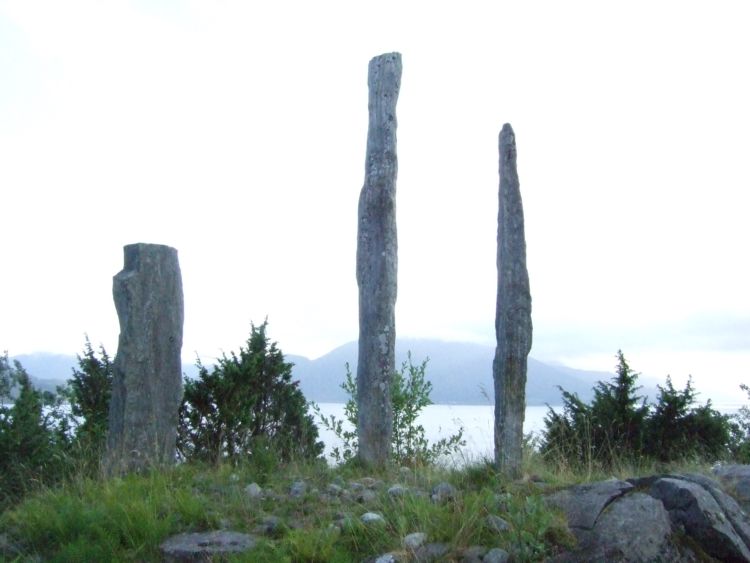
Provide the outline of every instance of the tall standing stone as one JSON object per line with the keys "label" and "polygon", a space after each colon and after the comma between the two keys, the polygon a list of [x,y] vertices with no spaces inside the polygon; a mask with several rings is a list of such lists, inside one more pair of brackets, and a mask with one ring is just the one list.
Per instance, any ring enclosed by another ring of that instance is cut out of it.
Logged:
{"label": "tall standing stone", "polygon": [[113,385],[110,406],[105,468],[111,475],[141,470],[147,467],[174,464],[178,413],[182,397],[181,353],[183,332],[183,293],[177,250],[168,246],[141,243],[124,246],[124,269],[115,276],[113,282],[113,294],[120,325],[119,343],[114,363]]}
{"label": "tall standing stone", "polygon": [[517,170],[515,135],[510,124],[505,124],[499,136],[499,173],[500,177],[499,196],[497,264],[498,274],[498,287],[495,325],[497,344],[493,366],[495,394],[495,460],[499,470],[510,477],[517,478],[521,473],[523,429],[525,410],[525,390],[527,374],[527,360],[532,341],[531,300],[527,267],[523,209]]}
{"label": "tall standing stone", "polygon": [[396,135],[397,123],[395,110],[400,87],[402,66],[400,53],[387,53],[374,58],[369,63],[368,81],[369,93],[369,122],[367,142],[365,182],[360,194],[358,212],[357,277],[359,289],[359,346],[357,384],[359,458],[366,466],[383,466],[389,458],[393,422],[390,398],[390,380],[395,368],[395,306],[397,291],[396,179],[397,175]]}

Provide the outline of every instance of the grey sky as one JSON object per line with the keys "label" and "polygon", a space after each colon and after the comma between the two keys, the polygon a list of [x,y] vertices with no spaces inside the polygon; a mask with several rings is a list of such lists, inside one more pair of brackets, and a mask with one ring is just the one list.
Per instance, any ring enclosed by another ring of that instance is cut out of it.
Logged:
{"label": "grey sky", "polygon": [[354,268],[357,198],[362,183],[367,119],[366,63],[373,56],[393,49],[402,52],[404,68],[399,107],[399,290],[396,327],[399,335],[492,342],[495,304],[495,244],[497,201],[497,136],[504,121],[515,128],[526,224],[535,334],[532,356],[585,368],[611,369],[619,347],[637,370],[661,378],[670,372],[678,382],[692,372],[697,382],[738,394],[737,383],[750,380],[750,268],[747,263],[750,130],[747,17],[742,3],[644,2],[272,2],[41,2],[0,0],[0,249],[4,265],[0,283],[0,345],[12,354],[40,350],[72,353],[81,349],[84,331],[111,350],[116,348],[117,320],[111,296],[111,277],[122,268],[122,245],[138,241],[171,244],[179,249],[186,299],[185,356],[212,356],[243,343],[251,323],[269,316],[271,334],[285,352],[316,356],[358,335]]}

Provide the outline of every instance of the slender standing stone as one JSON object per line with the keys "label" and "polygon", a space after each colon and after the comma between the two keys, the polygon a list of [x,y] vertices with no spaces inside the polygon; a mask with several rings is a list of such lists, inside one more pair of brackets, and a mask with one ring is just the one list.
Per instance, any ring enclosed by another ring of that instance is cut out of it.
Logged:
{"label": "slender standing stone", "polygon": [[115,276],[113,282],[113,294],[120,325],[119,343],[114,363],[114,374],[110,408],[105,468],[110,475],[142,470],[149,466],[174,464],[178,412],[182,397],[181,354],[183,327],[183,296],[181,276],[176,249],[166,246],[140,243],[124,246],[124,269]]}
{"label": "slender standing stone", "polygon": [[358,212],[357,277],[359,289],[359,348],[357,378],[357,386],[359,459],[367,466],[383,466],[389,458],[392,429],[392,408],[390,400],[390,380],[395,368],[395,306],[397,291],[396,179],[397,175],[396,135],[397,123],[395,110],[400,86],[402,65],[400,53],[387,53],[370,60],[368,76],[369,98],[368,108],[369,112],[365,180],[360,194]]}
{"label": "slender standing stone", "polygon": [[523,209],[516,163],[516,151],[515,136],[511,124],[504,124],[499,137],[499,172],[500,176],[499,197],[497,265],[498,273],[498,286],[496,316],[496,332],[497,344],[493,367],[495,394],[495,460],[499,470],[506,475],[515,478],[520,477],[521,471],[527,359],[532,342],[531,300],[527,267]]}

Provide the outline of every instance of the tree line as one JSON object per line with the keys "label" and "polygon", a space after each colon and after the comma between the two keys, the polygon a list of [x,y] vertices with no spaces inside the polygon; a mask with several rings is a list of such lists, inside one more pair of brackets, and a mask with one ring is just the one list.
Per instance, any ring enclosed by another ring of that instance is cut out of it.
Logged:
{"label": "tree line", "polygon": [[659,385],[656,402],[649,405],[645,397],[638,395],[638,373],[631,368],[622,352],[618,350],[615,374],[611,381],[599,381],[594,388],[594,396],[590,403],[585,403],[576,395],[562,389],[563,403],[560,413],[549,407],[540,447],[541,452],[551,463],[568,465],[574,469],[609,468],[618,464],[649,460],[664,463],[689,460],[702,461],[716,461],[730,458],[744,463],[750,462],[750,409],[743,407],[737,415],[723,414],[713,408],[710,399],[700,405],[691,377],[682,389],[675,388],[669,376],[663,386]]}
{"label": "tree line", "polygon": [[[196,379],[184,379],[184,393],[179,412],[177,450],[180,461],[214,463],[247,460],[257,463],[275,464],[294,458],[318,458],[324,450],[313,418],[307,411],[307,403],[296,381],[292,381],[292,365],[267,335],[267,322],[259,326],[252,325],[250,337],[237,353],[224,354],[210,370],[198,360],[199,373]],[[39,484],[50,485],[72,476],[99,476],[101,458],[105,448],[114,365],[104,348],[94,349],[87,337],[84,350],[70,379],[54,393],[40,391],[34,388],[27,372],[18,361],[10,362],[6,351],[0,360],[0,508],[8,505]]]}

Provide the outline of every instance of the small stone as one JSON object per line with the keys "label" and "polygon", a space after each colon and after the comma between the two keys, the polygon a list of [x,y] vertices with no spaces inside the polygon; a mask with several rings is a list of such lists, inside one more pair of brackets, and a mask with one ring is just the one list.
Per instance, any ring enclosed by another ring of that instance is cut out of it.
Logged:
{"label": "small stone", "polygon": [[374,563],[398,563],[399,559],[396,554],[391,553],[387,553],[379,556],[374,561]]}
{"label": "small stone", "polygon": [[511,558],[508,552],[500,548],[493,548],[485,554],[482,560],[485,563],[506,563]]}
{"label": "small stone", "polygon": [[276,535],[281,531],[282,523],[281,518],[274,516],[270,516],[263,519],[260,524],[257,525],[253,531],[256,533],[261,534],[267,536],[272,536]]}
{"label": "small stone", "polygon": [[334,522],[333,523],[337,528],[342,529],[346,527],[352,523],[353,519],[352,515],[348,513],[337,513],[334,518]]}
{"label": "small stone", "polygon": [[446,502],[451,500],[455,500],[457,493],[456,489],[450,484],[446,482],[441,482],[432,489],[432,493],[431,498],[433,502],[441,503]]}
{"label": "small stone", "polygon": [[389,496],[394,497],[400,497],[405,496],[408,492],[408,488],[404,487],[404,485],[396,484],[392,486],[387,490]]}
{"label": "small stone", "polygon": [[365,512],[360,518],[363,523],[367,525],[385,524],[385,520],[383,516],[379,514],[371,512]]}
{"label": "small stone", "polygon": [[256,483],[251,483],[245,487],[245,493],[251,498],[260,498],[263,492],[260,486]]}
{"label": "small stone", "polygon": [[406,549],[414,551],[420,547],[426,542],[427,536],[425,533],[420,532],[417,532],[406,535],[403,540],[403,545]]}
{"label": "small stone", "polygon": [[499,533],[511,530],[511,525],[507,521],[500,517],[495,515],[491,514],[487,516],[486,521],[487,526],[493,531]]}
{"label": "small stone", "polygon": [[300,480],[293,483],[290,488],[290,494],[289,492],[290,497],[297,498],[302,497],[306,493],[307,487],[306,483]]}
{"label": "small stone", "polygon": [[330,483],[327,488],[327,492],[329,495],[336,496],[340,496],[343,492],[343,488],[337,484],[333,483]]}
{"label": "small stone", "polygon": [[480,546],[472,546],[463,550],[461,557],[461,561],[464,563],[481,563],[483,556],[488,552],[487,548]]}
{"label": "small stone", "polygon": [[360,503],[364,504],[369,503],[373,501],[377,498],[377,494],[373,491],[368,489],[364,489],[354,494],[354,500]]}
{"label": "small stone", "polygon": [[247,534],[227,531],[215,531],[203,533],[187,533],[174,536],[162,543],[160,547],[164,555],[164,560],[169,562],[188,561],[202,561],[211,560],[215,557],[219,558],[223,555],[241,553],[253,548],[256,543],[256,539]]}
{"label": "small stone", "polygon": [[431,543],[424,545],[415,551],[415,556],[416,560],[421,562],[434,561],[441,561],[448,552],[449,550],[449,545],[442,543]]}
{"label": "small stone", "polygon": [[501,493],[493,495],[497,504],[497,508],[502,512],[508,512],[509,508],[509,504],[512,497],[510,493]]}

